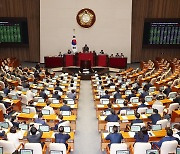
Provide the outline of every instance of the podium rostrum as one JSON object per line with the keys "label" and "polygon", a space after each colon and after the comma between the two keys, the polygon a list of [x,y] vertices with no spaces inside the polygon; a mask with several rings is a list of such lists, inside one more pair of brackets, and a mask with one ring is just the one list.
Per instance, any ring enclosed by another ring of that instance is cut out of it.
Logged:
{"label": "podium rostrum", "polygon": [[80,63],[80,68],[83,69],[91,69],[91,60],[81,60]]}
{"label": "podium rostrum", "polygon": [[77,53],[76,57],[77,55],[77,66],[80,66],[82,60],[87,60],[85,61],[89,60],[91,64],[91,66],[94,66],[94,53],[91,52],[87,53],[83,53],[79,52],[81,53]]}

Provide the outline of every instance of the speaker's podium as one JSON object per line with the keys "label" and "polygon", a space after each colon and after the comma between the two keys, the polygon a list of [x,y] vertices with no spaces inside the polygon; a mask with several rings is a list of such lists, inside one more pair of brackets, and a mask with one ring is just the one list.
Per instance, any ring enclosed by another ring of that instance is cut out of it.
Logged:
{"label": "speaker's podium", "polygon": [[88,74],[91,73],[91,60],[81,60],[80,63],[80,72],[84,74]]}

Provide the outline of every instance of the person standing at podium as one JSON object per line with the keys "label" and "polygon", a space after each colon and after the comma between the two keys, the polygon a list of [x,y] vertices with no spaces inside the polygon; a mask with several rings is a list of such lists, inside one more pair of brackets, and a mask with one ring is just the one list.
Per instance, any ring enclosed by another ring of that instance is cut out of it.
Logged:
{"label": "person standing at podium", "polygon": [[82,48],[83,52],[89,52],[89,48],[86,43],[85,46]]}

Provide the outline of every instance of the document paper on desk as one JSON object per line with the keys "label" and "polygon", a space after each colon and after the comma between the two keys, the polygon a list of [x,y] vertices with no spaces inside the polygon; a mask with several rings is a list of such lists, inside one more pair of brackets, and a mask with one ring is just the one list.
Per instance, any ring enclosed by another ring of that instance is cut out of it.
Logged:
{"label": "document paper on desk", "polygon": [[147,115],[143,114],[141,116],[143,119],[147,118]]}
{"label": "document paper on desk", "polygon": [[135,132],[128,132],[130,137],[132,137],[133,138],[135,134]]}

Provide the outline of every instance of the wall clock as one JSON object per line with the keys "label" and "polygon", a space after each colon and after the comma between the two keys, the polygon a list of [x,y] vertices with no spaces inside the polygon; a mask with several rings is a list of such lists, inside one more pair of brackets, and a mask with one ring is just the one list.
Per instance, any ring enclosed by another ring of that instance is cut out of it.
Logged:
{"label": "wall clock", "polygon": [[90,27],[95,23],[96,19],[95,13],[90,9],[86,8],[85,8],[81,10],[80,10],[77,15],[76,18],[77,22],[81,27],[85,28],[89,28]]}

